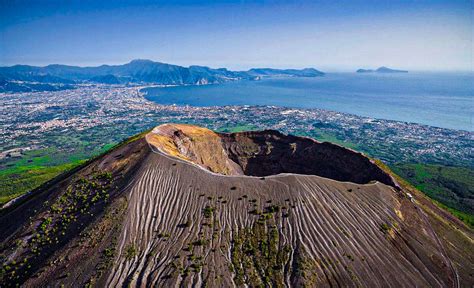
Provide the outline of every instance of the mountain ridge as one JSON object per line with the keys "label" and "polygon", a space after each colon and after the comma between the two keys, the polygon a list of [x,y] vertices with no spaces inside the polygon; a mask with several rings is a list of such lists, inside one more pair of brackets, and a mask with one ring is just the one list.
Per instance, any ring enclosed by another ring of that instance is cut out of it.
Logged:
{"label": "mountain ridge", "polygon": [[[188,67],[141,59],[137,59],[122,65],[103,65],[91,67],[84,67],[56,64],[51,64],[43,67],[24,65],[17,65],[6,67],[0,67],[0,76],[3,80],[0,84],[4,82],[13,87],[11,83],[24,86],[23,90],[28,90],[28,83],[23,82],[50,84],[65,84],[96,83],[113,84],[142,83],[165,85],[191,85],[214,84],[242,80],[258,80],[262,77],[273,77],[277,76],[298,77],[312,77],[323,76],[324,73],[313,68],[306,68],[301,70],[293,69],[273,69],[267,68],[251,69],[247,71],[232,71],[225,68],[221,68],[215,69],[204,66],[192,65]],[[5,92],[13,90],[8,85],[4,84],[0,86],[0,92]]]}

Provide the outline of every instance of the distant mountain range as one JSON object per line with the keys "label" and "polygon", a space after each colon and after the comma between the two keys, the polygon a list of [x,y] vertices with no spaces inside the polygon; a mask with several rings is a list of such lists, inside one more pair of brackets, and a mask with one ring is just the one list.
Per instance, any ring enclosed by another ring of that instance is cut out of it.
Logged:
{"label": "distant mountain range", "polygon": [[399,70],[393,69],[386,67],[382,66],[375,70],[371,69],[359,69],[355,72],[360,73],[408,73],[408,71],[404,70]]}
{"label": "distant mountain range", "polygon": [[251,69],[247,71],[231,71],[224,68],[214,69],[203,66],[194,66],[186,67],[147,60],[135,60],[123,65],[103,65],[95,67],[83,67],[53,64],[43,67],[24,65],[17,65],[9,67],[0,67],[0,92],[48,91],[73,88],[72,84],[87,83],[120,84],[135,83],[143,83],[167,85],[194,85],[213,84],[241,80],[258,80],[262,77],[286,76],[293,77],[311,77],[324,76],[323,72],[310,68],[300,70],[294,69],[281,69],[261,68]]}

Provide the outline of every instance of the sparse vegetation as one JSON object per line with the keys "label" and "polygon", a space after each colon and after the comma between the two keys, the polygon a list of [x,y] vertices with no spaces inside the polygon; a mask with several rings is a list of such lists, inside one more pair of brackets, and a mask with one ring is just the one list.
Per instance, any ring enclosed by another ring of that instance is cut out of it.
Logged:
{"label": "sparse vegetation", "polygon": [[385,234],[389,233],[391,231],[392,227],[392,226],[386,223],[382,223],[380,226],[380,230]]}
{"label": "sparse vegetation", "polygon": [[211,218],[215,210],[216,209],[210,206],[208,204],[203,210],[204,217],[207,218]]}
{"label": "sparse vegetation", "polygon": [[[113,178],[112,172],[95,170],[87,174],[76,178],[64,189],[62,194],[53,201],[46,201],[43,203],[44,209],[41,213],[41,218],[36,223],[30,220],[30,224],[37,232],[27,241],[22,241],[20,249],[26,256],[18,265],[14,260],[10,263],[13,267],[24,275],[29,273],[31,266],[30,262],[36,264],[37,260],[50,254],[61,243],[67,240],[69,233],[73,231],[77,231],[86,222],[94,216],[94,212],[97,208],[108,200]],[[6,279],[13,281],[19,280],[16,272],[5,275]],[[113,249],[107,249],[102,253],[106,259],[113,257]],[[50,263],[50,267],[56,265],[56,261]],[[82,236],[89,233],[83,232]],[[106,215],[104,221],[108,220]]]}
{"label": "sparse vegetation", "polygon": [[265,209],[267,213],[276,213],[280,211],[280,207],[277,205],[272,205],[265,208]]}
{"label": "sparse vegetation", "polygon": [[113,257],[114,253],[114,249],[110,248],[106,248],[103,252],[104,256],[107,257]]}
{"label": "sparse vegetation", "polygon": [[234,280],[238,286],[246,284],[253,287],[264,286],[273,286],[275,287],[284,286],[283,271],[284,267],[289,259],[290,247],[286,245],[281,244],[278,230],[274,224],[274,213],[261,214],[257,223],[250,228],[245,228],[237,232],[237,236],[233,239],[231,252],[232,268],[235,275]]}
{"label": "sparse vegetation", "polygon": [[191,243],[195,246],[204,246],[208,244],[208,241],[204,239],[199,239]]}
{"label": "sparse vegetation", "polygon": [[[317,263],[314,262],[311,258],[307,256],[306,252],[303,247],[297,247],[297,248],[294,254],[294,270],[291,276],[292,282],[298,283],[298,286],[303,287],[316,287],[316,267]],[[323,259],[320,264],[324,269],[326,265]]]}
{"label": "sparse vegetation", "polygon": [[138,251],[137,250],[136,246],[133,244],[129,244],[125,249],[125,257],[127,260],[131,260],[136,256]]}
{"label": "sparse vegetation", "polygon": [[181,223],[176,226],[179,228],[187,228],[191,226],[191,222],[192,221],[188,220],[185,222]]}

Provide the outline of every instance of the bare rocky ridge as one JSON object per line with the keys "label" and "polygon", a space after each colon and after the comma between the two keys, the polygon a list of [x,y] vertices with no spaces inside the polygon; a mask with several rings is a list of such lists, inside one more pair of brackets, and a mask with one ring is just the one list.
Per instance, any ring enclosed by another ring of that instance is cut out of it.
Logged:
{"label": "bare rocky ridge", "polygon": [[[338,286],[389,287],[412,286],[468,287],[473,286],[474,244],[472,231],[444,211],[435,206],[420,193],[408,187],[397,187],[391,176],[361,154],[327,143],[319,143],[310,139],[288,136],[272,131],[219,134],[203,128],[188,125],[168,124],[123,145],[43,187],[25,199],[0,212],[0,252],[4,265],[0,279],[0,286],[13,286],[18,282],[26,287],[51,286],[139,286],[210,286],[214,287],[251,286]],[[416,200],[410,201],[406,192],[413,194]]]}
{"label": "bare rocky ridge", "polygon": [[268,176],[285,173],[316,175],[340,181],[347,181],[361,184],[365,184],[371,181],[377,181],[396,187],[394,180],[366,157],[359,153],[327,142],[321,143],[309,138],[284,135],[277,131],[273,130],[227,134],[223,133],[219,134],[204,128],[182,124],[165,124],[156,128],[147,136],[148,141],[159,150],[165,153],[194,163],[210,171],[226,175]]}

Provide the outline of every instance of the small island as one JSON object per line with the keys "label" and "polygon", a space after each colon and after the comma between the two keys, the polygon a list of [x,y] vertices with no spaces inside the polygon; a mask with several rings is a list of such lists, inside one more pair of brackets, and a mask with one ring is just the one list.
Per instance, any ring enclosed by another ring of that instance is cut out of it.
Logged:
{"label": "small island", "polygon": [[375,70],[371,69],[359,69],[355,72],[358,73],[408,73],[408,71],[406,70],[401,70],[393,69],[383,66]]}

